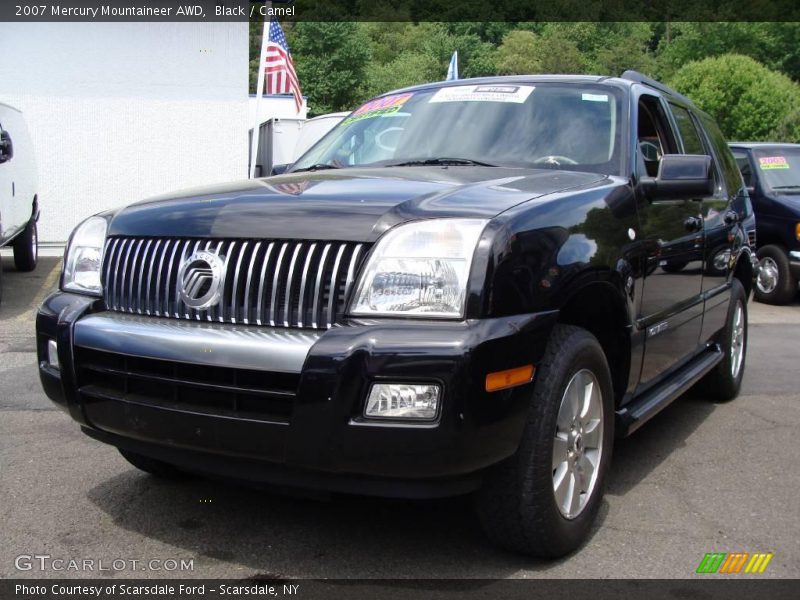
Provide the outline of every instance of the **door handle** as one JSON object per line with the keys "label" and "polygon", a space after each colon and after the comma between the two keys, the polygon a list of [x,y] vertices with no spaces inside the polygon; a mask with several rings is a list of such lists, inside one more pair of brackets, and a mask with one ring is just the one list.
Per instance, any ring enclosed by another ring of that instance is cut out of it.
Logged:
{"label": "door handle", "polygon": [[740,220],[739,215],[736,211],[730,210],[725,213],[724,218],[724,222],[729,225],[736,223]]}
{"label": "door handle", "polygon": [[684,226],[687,231],[691,232],[695,232],[701,230],[703,225],[703,222],[701,218],[693,216],[689,216],[684,222]]}

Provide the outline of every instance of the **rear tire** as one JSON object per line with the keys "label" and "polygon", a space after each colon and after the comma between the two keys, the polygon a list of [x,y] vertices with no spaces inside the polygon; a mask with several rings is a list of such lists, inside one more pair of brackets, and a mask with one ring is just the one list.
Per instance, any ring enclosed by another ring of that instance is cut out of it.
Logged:
{"label": "rear tire", "polygon": [[720,346],[723,353],[723,360],[701,380],[699,387],[704,396],[718,402],[730,401],[738,395],[740,390],[745,368],[748,333],[746,294],[740,281],[734,277],[732,282],[731,297],[726,324],[720,335]]}
{"label": "rear tire", "polygon": [[31,218],[24,230],[16,239],[13,245],[14,259],[15,265],[18,271],[25,272],[33,271],[36,267],[38,260],[38,235],[37,224],[35,220]]}
{"label": "rear tire", "polygon": [[171,480],[179,480],[188,477],[185,473],[173,465],[159,460],[126,450],[117,448],[121,455],[132,465],[138,469],[162,479]]}
{"label": "rear tire", "polygon": [[614,422],[612,382],[606,358],[597,339],[586,330],[574,326],[557,325],[551,335],[545,355],[538,367],[527,421],[517,453],[490,470],[483,487],[476,496],[476,508],[485,533],[495,544],[521,553],[548,558],[560,557],[578,548],[587,538],[601,503],[605,476],[611,460]]}
{"label": "rear tire", "polygon": [[783,305],[792,301],[797,291],[797,280],[792,274],[788,256],[785,249],[777,245],[768,245],[759,249],[757,253],[761,268],[755,284],[755,299],[761,302],[776,305]]}

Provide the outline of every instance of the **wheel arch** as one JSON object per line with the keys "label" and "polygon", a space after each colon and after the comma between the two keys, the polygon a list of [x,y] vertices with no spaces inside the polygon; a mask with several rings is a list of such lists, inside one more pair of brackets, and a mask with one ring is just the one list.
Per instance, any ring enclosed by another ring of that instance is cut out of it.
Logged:
{"label": "wheel arch", "polygon": [[754,287],[754,283],[757,273],[753,265],[753,260],[754,254],[750,248],[745,247],[741,249],[737,256],[735,264],[732,270],[732,278],[738,279],[742,285],[745,291],[747,300],[749,299]]}
{"label": "wheel arch", "polygon": [[620,287],[610,280],[595,279],[577,284],[565,295],[564,301],[559,308],[558,322],[583,328],[593,334],[598,340],[605,354],[611,374],[615,400],[615,406],[619,404],[627,388],[631,362],[631,333],[632,323],[627,301]]}

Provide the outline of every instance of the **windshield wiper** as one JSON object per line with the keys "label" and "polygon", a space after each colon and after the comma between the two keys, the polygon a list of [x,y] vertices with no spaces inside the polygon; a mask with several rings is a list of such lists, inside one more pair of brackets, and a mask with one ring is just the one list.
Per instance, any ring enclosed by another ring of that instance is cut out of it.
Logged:
{"label": "windshield wiper", "polygon": [[326,163],[318,163],[308,167],[294,170],[294,173],[310,171],[324,170],[329,169],[337,169],[342,168],[334,164]]}
{"label": "windshield wiper", "polygon": [[456,166],[474,166],[497,167],[498,165],[492,164],[471,159],[462,158],[441,157],[437,158],[432,158],[416,160],[410,160],[396,163],[392,163],[384,166],[391,167],[414,166],[428,166],[433,165]]}
{"label": "windshield wiper", "polygon": [[772,189],[776,190],[787,189],[800,189],[800,184],[794,184],[792,185],[772,186]]}

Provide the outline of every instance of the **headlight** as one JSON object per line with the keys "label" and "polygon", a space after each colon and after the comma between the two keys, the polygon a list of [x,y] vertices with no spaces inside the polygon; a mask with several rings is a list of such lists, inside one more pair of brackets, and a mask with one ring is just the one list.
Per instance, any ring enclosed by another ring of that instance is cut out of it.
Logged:
{"label": "headlight", "polygon": [[73,233],[65,255],[62,289],[66,291],[70,291],[98,296],[102,294],[101,277],[101,266],[107,227],[106,219],[99,217],[90,217],[78,226]]}
{"label": "headlight", "polygon": [[380,239],[363,272],[349,313],[360,316],[413,315],[436,317],[463,317],[467,283],[474,251],[487,221],[474,219],[433,219],[400,225],[391,230]]}

